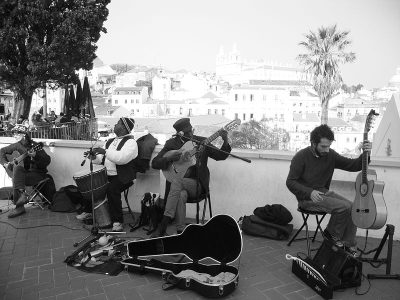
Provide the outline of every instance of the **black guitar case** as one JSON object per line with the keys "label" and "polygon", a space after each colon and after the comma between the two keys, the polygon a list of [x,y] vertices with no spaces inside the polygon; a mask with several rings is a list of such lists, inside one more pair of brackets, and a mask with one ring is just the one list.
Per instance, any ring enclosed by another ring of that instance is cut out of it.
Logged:
{"label": "black guitar case", "polygon": [[182,233],[177,235],[130,242],[126,245],[129,258],[121,262],[128,271],[143,273],[150,271],[160,273],[166,282],[162,288],[168,289],[176,286],[183,289],[191,289],[206,297],[216,298],[228,295],[238,286],[239,276],[238,268],[231,264],[239,260],[242,250],[242,238],[241,231],[237,223],[230,215],[216,215],[203,225],[188,225]]}

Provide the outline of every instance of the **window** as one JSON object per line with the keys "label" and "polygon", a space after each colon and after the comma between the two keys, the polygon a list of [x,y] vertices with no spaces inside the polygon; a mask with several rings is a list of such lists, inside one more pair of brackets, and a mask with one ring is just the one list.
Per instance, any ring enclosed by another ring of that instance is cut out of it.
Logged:
{"label": "window", "polygon": [[131,104],[135,103],[134,102],[133,98],[132,100],[131,98]]}
{"label": "window", "polygon": [[225,109],[222,109],[221,112],[222,116],[226,115],[225,114]]}
{"label": "window", "polygon": [[250,94],[250,101],[253,101],[254,99],[254,95],[252,94]]}
{"label": "window", "polygon": [[211,109],[208,109],[208,115],[212,114],[211,113]]}
{"label": "window", "polygon": [[238,113],[235,113],[235,119],[238,119]]}
{"label": "window", "polygon": [[246,95],[244,93],[242,99],[244,102],[246,99]]}
{"label": "window", "polygon": [[350,138],[348,136],[346,139],[347,144],[348,143],[350,142]]}
{"label": "window", "polygon": [[129,103],[128,102],[127,98],[126,100],[125,98],[125,104]]}
{"label": "window", "polygon": [[265,103],[267,99],[267,95],[263,95],[263,100]]}
{"label": "window", "polygon": [[179,113],[181,116],[183,112],[183,108],[181,106],[179,109]]}
{"label": "window", "polygon": [[116,98],[115,103],[116,104],[118,104],[118,100]]}
{"label": "window", "polygon": [[243,113],[243,121],[247,120],[246,119],[246,115],[247,114]]}
{"label": "window", "polygon": [[215,109],[214,112],[216,114],[218,114],[218,109]]}
{"label": "window", "polygon": [[357,138],[355,136],[354,138],[354,143],[358,142],[357,141]]}
{"label": "window", "polygon": [[136,103],[139,104],[139,99],[138,100],[137,98]]}
{"label": "window", "polygon": [[253,119],[254,115],[253,117],[253,113],[250,114],[250,119]]}
{"label": "window", "polygon": [[235,101],[238,101],[238,94],[235,94]]}

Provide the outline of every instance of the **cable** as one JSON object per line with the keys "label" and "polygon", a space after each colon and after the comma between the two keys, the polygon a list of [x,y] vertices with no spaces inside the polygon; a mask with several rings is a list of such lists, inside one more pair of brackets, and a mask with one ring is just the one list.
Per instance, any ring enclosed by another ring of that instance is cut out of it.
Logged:
{"label": "cable", "polygon": [[19,230],[20,229],[28,229],[44,227],[63,227],[72,230],[76,230],[83,231],[83,229],[73,228],[64,225],[58,224],[48,224],[32,226],[22,227],[17,227],[10,223],[4,221],[0,221],[0,223],[6,224],[14,228],[15,229]]}

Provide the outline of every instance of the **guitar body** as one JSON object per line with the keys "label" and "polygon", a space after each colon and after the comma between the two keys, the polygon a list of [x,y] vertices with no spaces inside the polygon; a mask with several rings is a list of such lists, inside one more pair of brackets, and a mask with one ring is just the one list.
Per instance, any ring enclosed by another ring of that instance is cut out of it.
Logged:
{"label": "guitar body", "polygon": [[[198,147],[193,141],[188,141],[178,150],[172,150],[165,153],[163,157],[167,157],[174,153],[178,152],[182,153],[180,160],[174,162],[170,164],[168,168],[162,171],[167,181],[172,182],[176,179],[180,179],[184,178],[189,168],[196,164],[196,152],[198,151]],[[219,136],[221,130],[225,130],[227,131],[232,129],[239,125],[241,120],[237,119],[230,122],[206,139],[201,141],[202,144],[206,145],[210,143],[214,140]],[[188,172],[193,170],[193,169]]]}
{"label": "guitar body", "polygon": [[7,161],[13,164],[12,168],[11,169],[7,168],[5,168],[5,170],[8,176],[11,178],[13,177],[13,167],[19,164],[20,163],[15,164],[14,161],[20,157],[22,155],[17,151],[15,151],[11,154],[6,155]]}
{"label": "guitar body", "polygon": [[368,170],[372,177],[368,176],[368,180],[366,184],[363,184],[362,177],[362,173],[358,174],[355,185],[356,190],[356,194],[352,209],[352,219],[355,226],[365,229],[380,229],[385,225],[387,218],[387,208],[383,196],[384,182],[380,181],[376,181],[376,174],[374,170]]}
{"label": "guitar body", "polygon": [[188,141],[178,150],[172,150],[165,153],[163,157],[167,157],[174,153],[178,152],[182,153],[181,159],[170,164],[170,166],[166,169],[162,171],[167,181],[171,182],[176,179],[180,179],[184,177],[188,169],[196,164],[195,154],[196,148],[193,142]]}

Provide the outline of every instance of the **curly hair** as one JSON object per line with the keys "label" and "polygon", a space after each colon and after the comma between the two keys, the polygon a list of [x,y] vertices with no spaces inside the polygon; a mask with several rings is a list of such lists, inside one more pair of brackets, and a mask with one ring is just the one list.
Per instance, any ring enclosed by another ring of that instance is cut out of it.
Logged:
{"label": "curly hair", "polygon": [[334,141],[334,133],[328,125],[324,124],[321,125],[313,129],[310,135],[310,142],[313,143],[317,144],[320,143],[321,139],[324,138],[328,139],[330,141]]}

